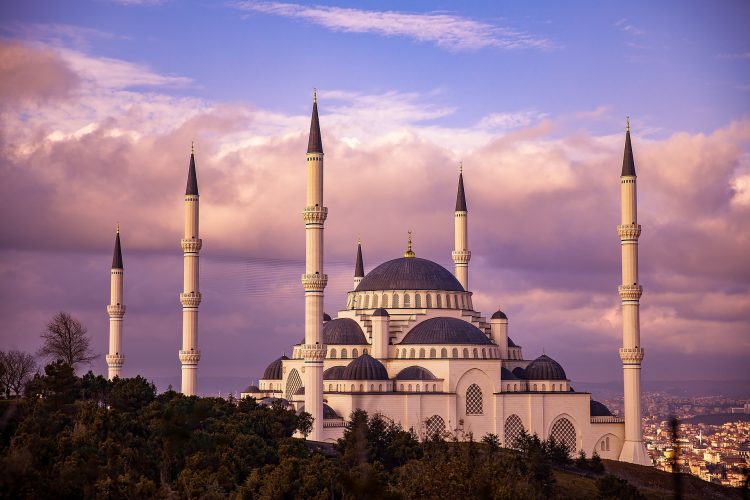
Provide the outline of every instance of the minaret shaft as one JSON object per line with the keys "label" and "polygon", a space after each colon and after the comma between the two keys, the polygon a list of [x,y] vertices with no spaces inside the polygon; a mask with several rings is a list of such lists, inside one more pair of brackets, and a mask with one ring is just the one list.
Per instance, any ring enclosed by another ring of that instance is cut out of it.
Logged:
{"label": "minaret shaft", "polygon": [[122,262],[122,256],[120,242],[119,225],[115,242],[115,247],[111,272],[110,301],[107,310],[110,319],[109,328],[109,348],[106,360],[108,367],[108,379],[111,380],[117,376],[121,376],[121,370],[125,359],[122,348],[122,339],[123,319],[125,312],[123,293],[124,270]]}
{"label": "minaret shaft", "polygon": [[303,211],[306,236],[306,253],[305,272],[301,279],[305,295],[305,342],[302,348],[302,355],[304,359],[305,411],[314,417],[313,427],[308,437],[314,441],[323,441],[323,363],[326,353],[326,347],[323,342],[322,332],[324,309],[324,290],[327,283],[327,277],[324,272],[324,238],[323,234],[324,224],[327,217],[327,209],[323,204],[323,153],[318,120],[317,103],[314,101],[306,164],[307,174],[306,205]]}
{"label": "minaret shaft", "polygon": [[642,292],[638,274],[638,239],[641,233],[641,227],[637,221],[637,204],[635,168],[633,163],[629,129],[628,128],[623,171],[621,178],[621,224],[617,227],[621,242],[622,264],[622,284],[619,288],[622,305],[622,320],[623,346],[620,350],[620,356],[623,363],[624,382],[625,439],[619,460],[644,465],[651,465],[651,460],[644,446],[642,429],[641,388],[640,374],[644,351],[641,346],[640,337],[639,303]]}
{"label": "minaret shaft", "polygon": [[202,241],[199,236],[199,198],[193,153],[191,158],[187,189],[184,200],[184,232],[181,247],[183,251],[183,292],[179,295],[183,313],[182,348],[179,352],[179,357],[182,366],[181,389],[182,393],[189,396],[196,395],[197,391],[197,366],[200,359],[200,352],[198,348],[198,307],[202,299],[199,284],[199,252],[202,246]]}
{"label": "minaret shaft", "polygon": [[464,189],[462,171],[459,178],[454,220],[454,250],[452,253],[452,257],[454,264],[454,275],[461,284],[465,291],[469,292],[468,264],[471,257],[471,253],[468,248],[468,212]]}

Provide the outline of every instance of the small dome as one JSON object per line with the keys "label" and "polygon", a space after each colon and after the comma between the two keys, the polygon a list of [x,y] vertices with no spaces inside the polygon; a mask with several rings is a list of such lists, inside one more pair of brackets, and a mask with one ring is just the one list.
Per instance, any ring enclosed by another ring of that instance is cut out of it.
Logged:
{"label": "small dome", "polygon": [[323,342],[328,345],[366,345],[367,343],[364,333],[358,323],[354,320],[350,318],[337,318],[326,323],[323,327]]}
{"label": "small dome", "polygon": [[270,363],[265,370],[262,379],[267,380],[282,380],[282,361],[290,359],[284,355]]}
{"label": "small dome", "polygon": [[388,317],[390,316],[386,309],[382,308],[378,308],[373,312],[372,316],[376,316],[381,317],[379,316]]}
{"label": "small dome", "polygon": [[324,313],[323,316],[323,322],[327,322],[331,321],[331,316],[326,313]]}
{"label": "small dome", "polygon": [[401,370],[395,377],[396,380],[435,380],[437,379],[434,374],[427,369],[419,366],[410,366]]}
{"label": "small dome", "polygon": [[258,386],[254,385],[249,385],[241,392],[244,393],[256,393],[261,392]]}
{"label": "small dome", "polygon": [[418,324],[407,333],[400,344],[478,344],[487,345],[492,344],[491,340],[480,330],[475,326],[461,319],[448,317],[438,317],[429,319]]}
{"label": "small dome", "polygon": [[517,367],[512,370],[512,374],[518,379],[521,380],[525,380],[526,376],[525,369],[521,367]]}
{"label": "small dome", "polygon": [[511,371],[504,367],[501,370],[501,380],[505,381],[506,380],[518,380],[518,376],[517,378]]}
{"label": "small dome", "polygon": [[614,416],[611,412],[605,405],[598,401],[592,399],[590,402],[590,416]]}
{"label": "small dome", "polygon": [[342,375],[342,380],[388,380],[389,378],[387,371],[381,362],[373,358],[368,354],[364,354],[351,362],[345,369]]}
{"label": "small dome", "polygon": [[545,354],[543,354],[529,364],[526,369],[526,380],[567,380],[564,370],[560,364]]}
{"label": "small dome", "polygon": [[451,272],[440,265],[429,260],[415,257],[404,257],[385,262],[378,266],[367,274],[358,285],[355,291],[409,290],[427,290],[456,291],[463,292],[464,288]]}
{"label": "small dome", "polygon": [[[341,418],[329,405],[324,403],[323,406],[323,419],[339,419]],[[301,413],[305,410],[305,406],[303,403],[297,411],[297,415]]]}
{"label": "small dome", "polygon": [[491,319],[497,319],[506,320],[508,319],[506,314],[503,311],[499,310],[498,309],[491,317]]}
{"label": "small dome", "polygon": [[345,366],[334,366],[327,369],[323,372],[323,380],[342,380],[344,371],[345,370]]}

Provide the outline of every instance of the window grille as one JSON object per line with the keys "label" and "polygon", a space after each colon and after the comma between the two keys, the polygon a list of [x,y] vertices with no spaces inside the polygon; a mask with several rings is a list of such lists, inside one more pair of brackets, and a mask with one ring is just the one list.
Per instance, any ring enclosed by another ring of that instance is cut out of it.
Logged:
{"label": "window grille", "polygon": [[508,448],[515,448],[516,444],[516,441],[524,429],[523,423],[518,415],[513,414],[506,419],[504,428],[505,446]]}
{"label": "window grille", "polygon": [[469,386],[466,392],[466,415],[479,415],[483,414],[483,397],[482,392],[478,385],[474,384]]}
{"label": "window grille", "polygon": [[550,437],[555,439],[556,443],[564,443],[568,445],[569,450],[571,453],[576,450],[577,446],[576,445],[577,438],[575,429],[572,423],[566,418],[560,418],[553,426],[550,433]]}

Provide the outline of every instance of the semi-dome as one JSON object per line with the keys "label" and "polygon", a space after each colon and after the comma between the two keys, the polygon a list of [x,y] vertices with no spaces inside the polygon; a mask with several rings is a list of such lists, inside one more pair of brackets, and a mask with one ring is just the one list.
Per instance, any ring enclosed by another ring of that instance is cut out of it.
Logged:
{"label": "semi-dome", "polygon": [[[324,403],[323,406],[323,419],[339,419],[341,418],[329,405]],[[305,406],[304,404],[299,407],[297,411],[298,415],[304,411],[305,411]]]}
{"label": "semi-dome", "polygon": [[323,322],[327,322],[331,321],[331,316],[329,314],[325,313],[323,315]]}
{"label": "semi-dome", "polygon": [[358,323],[354,320],[350,318],[337,318],[326,323],[323,327],[323,340],[325,344],[329,345],[333,344],[338,345],[365,345],[367,342],[364,333]]}
{"label": "semi-dome", "polygon": [[346,367],[344,366],[334,366],[327,369],[323,372],[323,380],[340,380],[343,378],[343,374]]}
{"label": "semi-dome", "polygon": [[390,316],[388,312],[385,308],[378,308],[373,311],[372,316],[381,317],[388,317]]}
{"label": "semi-dome", "polygon": [[526,380],[567,380],[564,370],[560,364],[545,354],[543,354],[529,364],[526,369]]}
{"label": "semi-dome", "polygon": [[506,320],[508,319],[506,314],[503,311],[499,310],[498,309],[491,317],[491,319],[497,319]]}
{"label": "semi-dome", "polygon": [[418,324],[408,332],[401,342],[401,344],[478,344],[487,345],[492,344],[491,340],[480,330],[472,324],[457,318],[445,317],[436,317],[424,321]]}
{"label": "semi-dome", "polygon": [[523,367],[517,367],[512,370],[512,374],[518,379],[520,380],[524,380],[526,379],[526,375],[525,370]]}
{"label": "semi-dome", "polygon": [[396,380],[437,380],[434,374],[427,369],[419,366],[410,366],[401,370],[395,377]]}
{"label": "semi-dome", "polygon": [[385,262],[378,266],[367,274],[358,285],[355,291],[406,290],[419,290],[464,291],[463,287],[453,274],[440,265],[429,260],[415,257],[404,257]]}
{"label": "semi-dome", "polygon": [[346,366],[341,378],[343,380],[389,380],[387,371],[383,364],[379,361],[375,359],[368,354],[363,354]]}
{"label": "semi-dome", "polygon": [[267,380],[281,380],[283,372],[282,369],[282,361],[290,359],[285,355],[278,358],[268,365],[264,372],[262,379]]}
{"label": "semi-dome", "polygon": [[254,385],[249,385],[244,389],[243,393],[256,393],[260,392],[260,390],[258,386]]}
{"label": "semi-dome", "polygon": [[511,371],[504,367],[502,368],[501,369],[501,380],[518,380],[518,376],[517,378]]}
{"label": "semi-dome", "polygon": [[590,402],[590,416],[613,416],[612,412],[607,408],[607,406],[600,402],[592,399]]}

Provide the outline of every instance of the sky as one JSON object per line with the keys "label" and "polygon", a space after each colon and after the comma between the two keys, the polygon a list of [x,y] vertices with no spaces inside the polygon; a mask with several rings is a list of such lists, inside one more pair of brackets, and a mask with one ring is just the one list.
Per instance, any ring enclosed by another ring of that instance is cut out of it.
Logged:
{"label": "sky", "polygon": [[304,336],[303,272],[305,155],[313,87],[317,91],[325,155],[327,311],[335,317],[351,288],[357,237],[362,239],[366,271],[403,253],[408,230],[413,230],[415,253],[452,269],[453,217],[459,161],[463,163],[469,215],[470,279],[475,308],[488,316],[500,307],[510,317],[510,335],[530,360],[544,352],[560,362],[573,381],[620,381],[621,316],[617,286],[620,280],[619,185],[626,116],[630,116],[639,192],[641,299],[641,338],[645,351],[644,380],[750,380],[750,39],[746,27],[750,6],[747,2],[328,2],[324,3],[101,0],[64,2],[7,0],[0,5],[0,166],[0,349],[38,350],[45,323],[61,309],[84,321],[99,357],[90,368],[105,375],[108,332],[109,271],[116,223],[121,224],[125,269],[124,375],[163,379],[179,377],[182,202],[192,140],[195,145],[201,200],[201,279],[199,392],[201,377],[256,381],[267,364]]}

